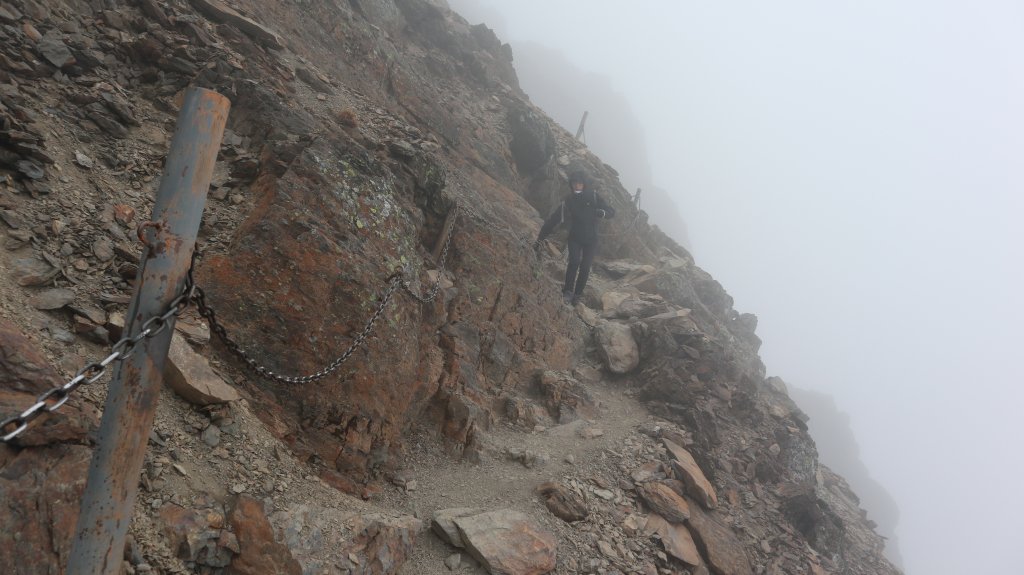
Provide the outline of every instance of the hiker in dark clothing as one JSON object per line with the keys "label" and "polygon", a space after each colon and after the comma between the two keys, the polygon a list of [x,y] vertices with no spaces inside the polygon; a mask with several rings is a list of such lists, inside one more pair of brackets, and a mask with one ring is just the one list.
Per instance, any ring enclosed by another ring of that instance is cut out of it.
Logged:
{"label": "hiker in dark clothing", "polygon": [[579,301],[587,282],[597,243],[597,220],[614,217],[615,210],[604,201],[592,187],[585,173],[578,171],[570,175],[569,182],[572,191],[546,220],[534,245],[538,248],[543,240],[561,223],[568,221],[570,226],[568,238],[568,262],[563,289],[563,298],[565,302],[574,305]]}

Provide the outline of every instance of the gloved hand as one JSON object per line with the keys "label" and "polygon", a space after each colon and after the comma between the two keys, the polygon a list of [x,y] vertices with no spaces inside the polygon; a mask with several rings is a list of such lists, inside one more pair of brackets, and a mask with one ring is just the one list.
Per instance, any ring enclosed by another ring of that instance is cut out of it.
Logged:
{"label": "gloved hand", "polygon": [[606,216],[606,211],[603,209],[596,209],[596,214],[603,220]]}

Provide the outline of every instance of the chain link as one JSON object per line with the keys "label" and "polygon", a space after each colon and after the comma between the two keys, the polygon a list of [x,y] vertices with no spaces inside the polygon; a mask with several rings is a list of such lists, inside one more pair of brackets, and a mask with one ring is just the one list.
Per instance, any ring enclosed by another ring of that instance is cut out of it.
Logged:
{"label": "chain link", "polygon": [[62,407],[68,400],[73,392],[82,385],[95,383],[105,375],[109,365],[117,361],[123,361],[131,356],[139,343],[145,339],[154,337],[169,328],[171,318],[179,315],[188,307],[192,294],[191,271],[183,290],[170,304],[167,311],[146,321],[137,335],[130,337],[124,336],[112,346],[112,353],[99,362],[93,362],[80,369],[73,378],[61,386],[50,389],[38,396],[34,404],[19,414],[0,422],[0,443],[8,443],[28,428],[30,423],[45,413],[51,413]]}
{"label": "chain link", "polygon": [[196,286],[194,297],[198,311],[209,322],[211,331],[217,336],[230,352],[244,362],[249,369],[258,375],[283,383],[292,384],[298,384],[311,382],[319,380],[336,371],[364,342],[370,334],[375,323],[383,312],[394,293],[401,286],[402,280],[400,276],[395,276],[391,280],[376,310],[346,351],[321,370],[312,374],[303,376],[287,376],[279,374],[262,365],[252,357],[236,342],[229,336],[226,329],[216,318],[216,312],[206,303],[204,290]]}
{"label": "chain link", "polygon": [[[455,203],[453,225],[445,242],[440,258],[437,282],[426,295],[419,295],[412,289],[410,281],[405,276],[406,270],[392,277],[374,313],[366,323],[361,331],[343,353],[322,369],[312,374],[301,376],[288,376],[277,373],[261,364],[232,339],[225,328],[217,319],[215,310],[206,302],[204,291],[196,285],[194,288],[194,298],[199,314],[209,322],[211,330],[232,354],[242,361],[250,370],[262,377],[288,384],[301,384],[320,380],[337,370],[365,341],[371,333],[374,325],[384,311],[397,289],[402,288],[418,301],[428,303],[434,300],[439,292],[445,268],[445,264],[454,233],[454,223],[459,215],[459,203]],[[194,285],[190,271],[189,284]]]}

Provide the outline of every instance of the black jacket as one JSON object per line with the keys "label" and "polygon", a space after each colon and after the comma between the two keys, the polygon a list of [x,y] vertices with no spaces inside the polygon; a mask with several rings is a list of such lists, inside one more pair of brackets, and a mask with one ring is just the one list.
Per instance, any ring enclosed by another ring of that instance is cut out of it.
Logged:
{"label": "black jacket", "polygon": [[592,189],[585,189],[578,193],[573,192],[563,200],[555,210],[546,220],[538,236],[538,241],[543,240],[560,224],[567,221],[570,225],[569,242],[587,245],[591,245],[597,242],[597,219],[606,219],[615,216],[615,210],[610,206]]}

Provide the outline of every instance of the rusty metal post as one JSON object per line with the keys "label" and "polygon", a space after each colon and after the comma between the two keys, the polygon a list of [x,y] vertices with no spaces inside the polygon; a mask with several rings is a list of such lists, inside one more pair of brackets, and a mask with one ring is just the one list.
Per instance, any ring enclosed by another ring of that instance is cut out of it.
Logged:
{"label": "rusty metal post", "polygon": [[[162,372],[173,332],[173,318],[167,329],[151,338],[143,339],[130,357],[116,365],[109,388],[95,451],[91,463],[67,570],[68,575],[117,575],[121,571],[125,539],[133,511],[141,470],[162,384]],[[169,304],[183,289],[230,105],[228,99],[210,90],[191,88],[186,93],[153,209],[152,224],[139,230],[148,236],[134,296],[128,311],[126,334],[138,334],[144,322],[167,311]]]}
{"label": "rusty metal post", "polygon": [[446,242],[447,237],[449,236],[455,223],[455,220],[457,209],[453,208],[449,212],[444,222],[441,233],[436,242],[431,254],[434,262],[439,263],[440,257]]}

